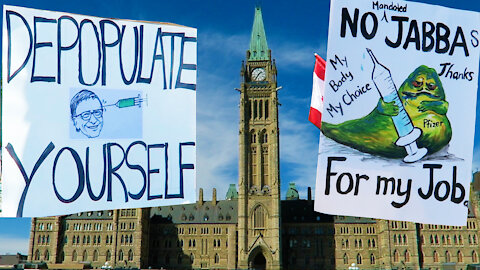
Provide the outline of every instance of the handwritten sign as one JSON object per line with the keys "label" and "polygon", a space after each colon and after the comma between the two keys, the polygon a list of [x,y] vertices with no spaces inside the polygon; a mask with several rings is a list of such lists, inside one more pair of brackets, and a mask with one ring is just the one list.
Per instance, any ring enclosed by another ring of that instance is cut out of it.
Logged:
{"label": "handwritten sign", "polygon": [[195,202],[196,72],[196,29],[167,23],[154,23],[103,18],[9,6],[3,6],[3,34],[2,171],[2,216],[45,216],[106,209],[143,207]]}
{"label": "handwritten sign", "polygon": [[480,31],[479,14],[419,3],[398,1],[386,3],[378,1],[355,1],[333,0],[331,6],[325,86],[325,99],[317,174],[315,210],[325,213],[451,225],[466,225],[466,220],[472,159],[478,74]]}

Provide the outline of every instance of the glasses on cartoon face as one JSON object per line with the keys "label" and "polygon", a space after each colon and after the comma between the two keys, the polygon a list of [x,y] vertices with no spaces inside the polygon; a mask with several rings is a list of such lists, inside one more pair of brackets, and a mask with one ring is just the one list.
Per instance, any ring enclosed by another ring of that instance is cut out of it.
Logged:
{"label": "glasses on cartoon face", "polygon": [[90,120],[92,115],[97,118],[99,118],[103,116],[103,109],[95,109],[97,110],[93,110],[85,111],[79,114],[75,115],[75,117],[79,117],[83,120],[85,121],[89,121]]}

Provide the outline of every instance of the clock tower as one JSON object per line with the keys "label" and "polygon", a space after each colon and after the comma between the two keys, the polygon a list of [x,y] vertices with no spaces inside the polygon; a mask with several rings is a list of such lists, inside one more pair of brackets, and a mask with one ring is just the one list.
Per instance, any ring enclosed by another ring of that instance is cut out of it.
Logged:
{"label": "clock tower", "polygon": [[239,157],[238,240],[238,268],[243,269],[249,268],[262,269],[281,269],[281,236],[280,225],[281,221],[280,202],[279,157],[278,101],[277,96],[278,87],[276,78],[277,72],[275,62],[271,57],[271,52],[268,47],[263,22],[261,8],[256,6],[249,49],[246,55],[246,62],[242,62],[241,76],[242,80],[240,90]]}

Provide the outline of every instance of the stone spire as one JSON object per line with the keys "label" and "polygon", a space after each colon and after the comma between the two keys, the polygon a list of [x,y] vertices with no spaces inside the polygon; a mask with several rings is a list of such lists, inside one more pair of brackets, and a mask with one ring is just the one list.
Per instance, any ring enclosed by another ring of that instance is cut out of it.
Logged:
{"label": "stone spire", "polygon": [[250,61],[265,60],[269,60],[269,51],[267,43],[265,31],[263,22],[261,9],[259,5],[255,9],[254,21],[252,29],[248,60]]}

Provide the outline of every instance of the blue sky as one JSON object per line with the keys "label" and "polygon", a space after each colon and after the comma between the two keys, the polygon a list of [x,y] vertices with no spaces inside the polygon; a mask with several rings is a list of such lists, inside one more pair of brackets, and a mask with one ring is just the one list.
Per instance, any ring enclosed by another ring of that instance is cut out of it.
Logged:
{"label": "blue sky", "polygon": [[[84,0],[80,1],[40,0],[2,0],[4,4],[103,17],[151,21],[171,22],[198,28],[197,133],[197,187],[203,187],[206,198],[210,198],[213,186],[217,188],[217,197],[223,198],[230,183],[238,183],[238,92],[233,89],[239,87],[241,61],[245,59],[245,53],[248,48],[255,6],[259,1],[182,0],[172,1],[150,1],[136,0],[102,1]],[[312,74],[315,51],[325,58],[327,43],[329,0],[304,0],[295,2],[284,0],[265,0],[261,2],[268,44],[276,61],[278,70],[278,84],[284,88],[279,92],[280,110],[280,126],[282,199],[290,182],[296,182],[301,197],[305,198],[308,185],[314,188],[319,131],[307,121],[311,92]],[[0,254],[18,252],[27,253],[30,219],[0,219]],[[480,11],[480,2],[462,0],[428,0],[419,2],[433,3],[454,8]],[[480,168],[480,151],[475,151],[473,168]],[[480,147],[479,136],[476,136],[475,150]],[[480,135],[480,124],[476,124],[476,133]]]}

